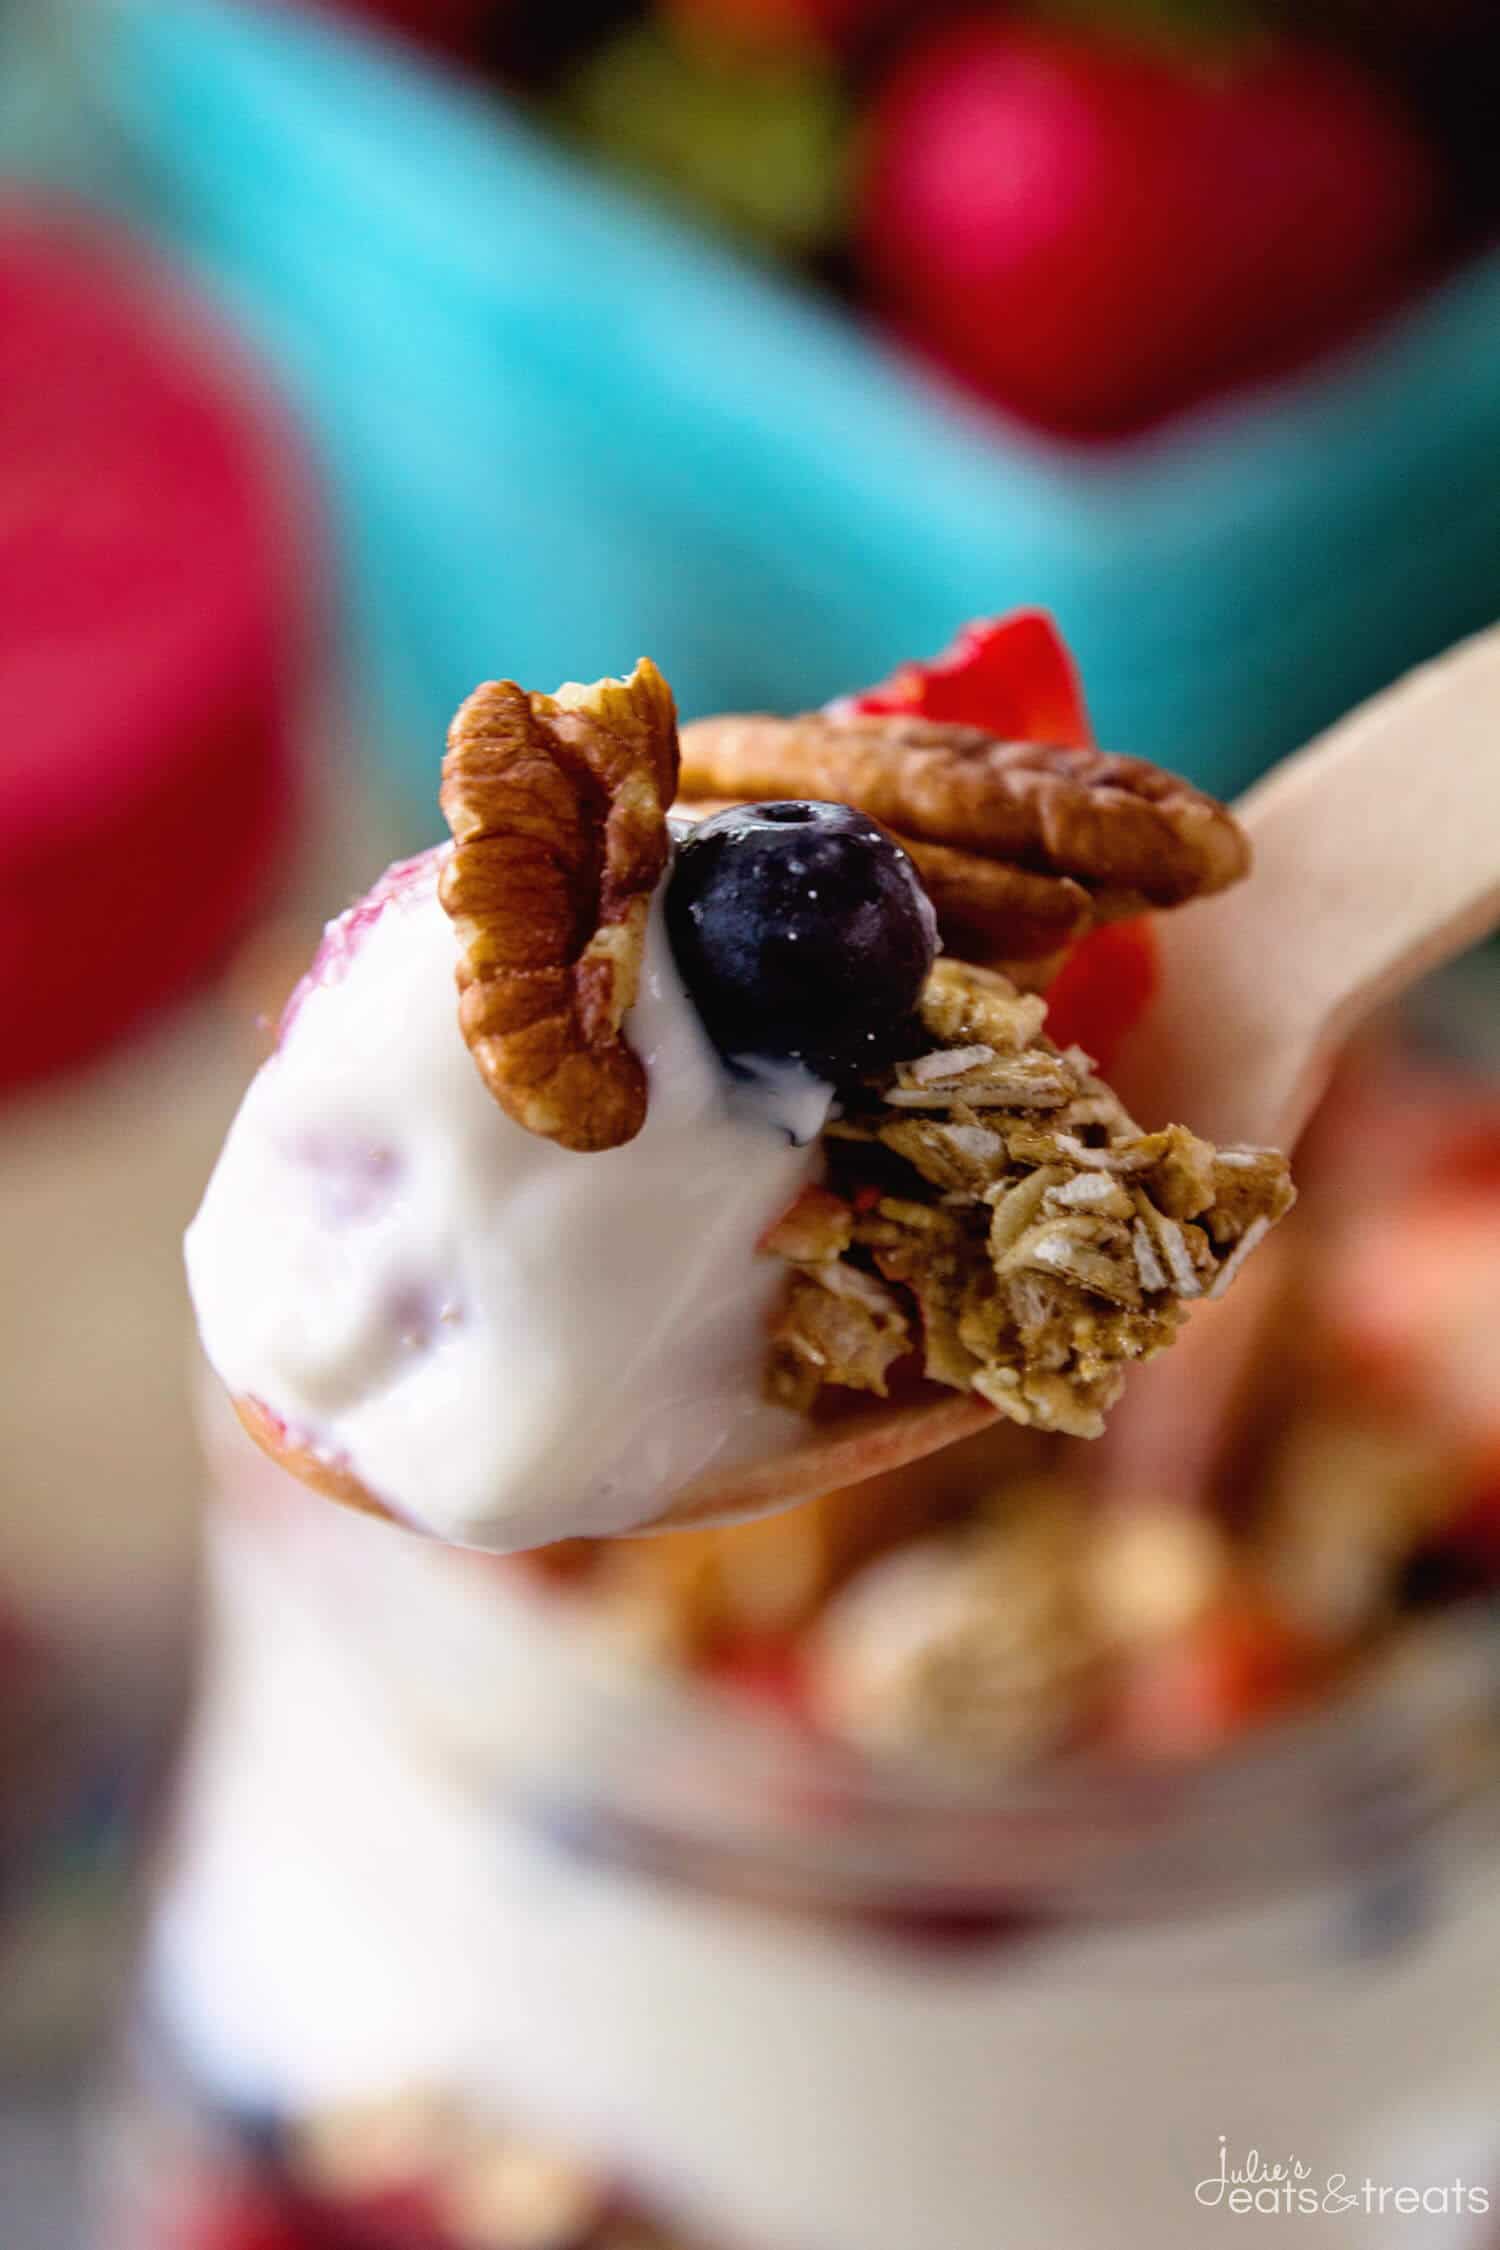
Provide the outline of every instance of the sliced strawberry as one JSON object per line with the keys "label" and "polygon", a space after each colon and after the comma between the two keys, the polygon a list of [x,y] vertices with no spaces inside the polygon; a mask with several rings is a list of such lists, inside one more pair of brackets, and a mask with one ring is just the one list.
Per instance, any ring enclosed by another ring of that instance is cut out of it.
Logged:
{"label": "sliced strawberry", "polygon": [[322,2250],[323,2238],[292,2210],[283,2194],[272,2186],[235,2180],[207,2193],[189,2210],[169,2220],[161,2239],[161,2250]]}
{"label": "sliced strawberry", "polygon": [[852,713],[911,715],[983,728],[999,739],[1073,745],[1089,743],[1092,736],[1077,667],[1050,616],[1039,610],[1022,610],[998,619],[974,621],[962,629],[950,647],[931,662],[902,664],[885,682],[844,700],[835,708]]}
{"label": "sliced strawberry", "polygon": [[1151,920],[1145,917],[1099,927],[1074,944],[1048,989],[1047,1034],[1062,1048],[1077,1045],[1107,1074],[1124,1039],[1143,1016],[1158,986],[1159,950]]}
{"label": "sliced strawberry", "polygon": [[[902,714],[978,726],[1001,739],[1082,746],[1093,740],[1078,668],[1050,615],[1040,610],[1024,610],[996,619],[974,621],[962,629],[946,652],[931,661],[904,664],[884,682],[833,706],[847,714]],[[1094,930],[1071,948],[1049,990],[1049,1033],[1060,1046],[1078,1045],[1105,1071],[1149,1004],[1158,980],[1158,953],[1150,921],[1143,918]]]}
{"label": "sliced strawberry", "polygon": [[727,1640],[703,1662],[702,1671],[721,1689],[799,1724],[808,1722],[808,1693],[805,1662],[798,1641],[788,1634],[742,1633]]}
{"label": "sliced strawberry", "polygon": [[1345,1246],[1319,1285],[1320,1310],[1335,1347],[1353,1370],[1468,1444],[1500,1438],[1500,1357],[1493,1342],[1500,1327],[1500,1199],[1446,1184],[1385,1210],[1370,1210],[1349,1232]]}
{"label": "sliced strawberry", "polygon": [[1325,1653],[1256,1589],[1240,1588],[1222,1599],[1183,1630],[1132,1654],[1121,1676],[1110,1732],[1116,1744],[1138,1758],[1188,1758],[1208,1755],[1307,1694],[1323,1670]]}

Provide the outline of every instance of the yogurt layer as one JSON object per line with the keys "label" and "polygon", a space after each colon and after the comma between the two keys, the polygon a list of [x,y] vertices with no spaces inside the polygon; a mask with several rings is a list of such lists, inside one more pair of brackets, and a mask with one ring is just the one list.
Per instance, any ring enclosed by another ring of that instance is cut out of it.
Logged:
{"label": "yogurt layer", "polygon": [[288,1013],[279,1047],[249,1088],[186,1242],[189,1281],[205,1350],[227,1389],[268,1409],[298,1443],[347,1468],[402,1520],[449,1541],[499,1550],[638,1527],[709,1466],[773,1446],[796,1419],[758,1398],[765,1325],[780,1269],[755,1255],[758,1236],[814,1171],[827,1091],[798,1089],[793,1140],[784,1088],[744,1092],[720,1065],[675,970],[656,900],[629,1038],[649,1073],[648,1119],[632,1143],[598,1155],[570,1152],[515,1125],[487,1092],[458,1025],[455,932],[436,895],[442,853],[400,867],[330,930],[318,962]]}

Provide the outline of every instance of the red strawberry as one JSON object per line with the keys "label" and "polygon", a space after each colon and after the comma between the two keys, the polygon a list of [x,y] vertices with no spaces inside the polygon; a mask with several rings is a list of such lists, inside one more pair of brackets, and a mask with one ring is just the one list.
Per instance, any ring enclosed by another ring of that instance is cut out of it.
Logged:
{"label": "red strawberry", "polygon": [[1076,942],[1047,990],[1047,1033],[1059,1047],[1080,1046],[1106,1075],[1125,1037],[1143,1015],[1155,991],[1159,972],[1159,956],[1152,923],[1144,917],[1100,927]]}
{"label": "red strawberry", "polygon": [[240,2182],[225,2182],[221,2189],[207,2193],[191,2211],[168,2223],[161,2250],[319,2250],[318,2239],[291,2210],[282,2195],[270,2187]]}
{"label": "red strawberry", "polygon": [[665,13],[686,37],[713,45],[759,52],[839,50],[849,45],[889,11],[889,0],[665,0]]}
{"label": "red strawberry", "polygon": [[35,219],[14,208],[0,222],[0,778],[0,1087],[39,1077],[102,1048],[215,970],[261,900],[287,834],[295,787],[290,738],[309,602],[308,568],[295,543],[304,510],[300,476],[278,419],[175,286],[119,234]]}
{"label": "red strawberry", "polygon": [[1319,1286],[1319,1310],[1337,1349],[1385,1395],[1399,1397],[1435,1425],[1467,1443],[1500,1442],[1500,1260],[1500,1200],[1444,1185],[1410,1198],[1390,1211],[1373,1211],[1356,1225]]}
{"label": "red strawberry", "polygon": [[799,1725],[808,1721],[808,1691],[805,1666],[798,1642],[789,1634],[743,1632],[726,1640],[702,1663],[702,1670],[719,1688]]}
{"label": "red strawberry", "polygon": [[975,621],[964,627],[947,650],[930,661],[905,663],[884,682],[844,700],[837,708],[853,713],[906,713],[931,719],[981,727],[1000,739],[1080,746],[1093,740],[1077,666],[1048,613],[1025,609],[997,619]]}
{"label": "red strawberry", "polygon": [[[1069,745],[1089,744],[1093,737],[1077,666],[1049,614],[1029,609],[967,625],[939,658],[902,665],[885,681],[833,706],[848,713],[902,713],[982,727],[1001,739]],[[1097,930],[1075,944],[1048,991],[1050,1034],[1061,1047],[1077,1043],[1105,1070],[1150,1001],[1157,983],[1157,951],[1150,921],[1141,919]]]}
{"label": "red strawberry", "polygon": [[1110,1735],[1117,1744],[1136,1756],[1175,1758],[1206,1756],[1307,1693],[1320,1674],[1326,1654],[1252,1587],[1231,1592],[1184,1629],[1130,1655],[1120,1679]]}
{"label": "red strawberry", "polygon": [[1005,405],[1051,428],[1104,433],[1143,424],[1222,384],[1270,373],[1344,333],[1407,277],[1429,233],[1438,195],[1433,155],[1381,92],[1351,68],[1309,48],[1260,49],[1218,69],[1147,49],[979,16],[939,28],[896,69],[874,111],[859,219],[863,263],[897,327]]}

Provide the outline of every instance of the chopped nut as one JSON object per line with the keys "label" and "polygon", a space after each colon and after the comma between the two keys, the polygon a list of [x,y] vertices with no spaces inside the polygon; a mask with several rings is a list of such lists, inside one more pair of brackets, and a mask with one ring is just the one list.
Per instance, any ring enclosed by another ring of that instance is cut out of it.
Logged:
{"label": "chopped nut", "polygon": [[502,1109],[527,1130],[579,1152],[605,1150],[632,1140],[646,1118],[645,1070],[623,1035],[623,1020],[636,995],[649,904],[670,852],[666,812],[675,791],[678,741],[671,693],[655,667],[644,660],[629,679],[561,689],[555,697],[528,693],[511,682],[488,682],[465,701],[450,730],[440,802],[455,838],[439,891],[460,939],[460,1022],[478,1068]]}
{"label": "chopped nut", "polygon": [[1218,1151],[1213,1163],[1213,1194],[1205,1215],[1205,1223],[1217,1242],[1221,1235],[1230,1242],[1241,1239],[1257,1215],[1267,1211],[1274,1221],[1288,1209],[1284,1159],[1274,1150],[1230,1146]]}

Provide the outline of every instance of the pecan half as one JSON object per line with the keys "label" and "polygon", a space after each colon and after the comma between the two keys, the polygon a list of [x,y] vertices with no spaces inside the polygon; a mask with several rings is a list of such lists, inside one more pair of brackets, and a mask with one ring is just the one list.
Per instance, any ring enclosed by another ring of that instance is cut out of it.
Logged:
{"label": "pecan half", "polygon": [[1212,893],[1240,879],[1248,869],[1249,845],[1231,814],[1215,800],[1145,761],[1092,749],[998,742],[979,729],[912,718],[816,713],[797,718],[725,717],[696,722],[683,731],[682,787],[688,800],[742,801],[783,795],[848,802],[888,827],[913,856],[952,943],[976,935],[993,956],[1020,961],[1050,954],[1095,923]]}
{"label": "pecan half", "polygon": [[643,659],[629,679],[561,688],[555,696],[530,693],[507,681],[485,683],[466,700],[451,726],[439,800],[455,841],[439,889],[460,940],[460,1021],[475,1062],[501,1108],[524,1129],[580,1153],[609,1149],[632,1140],[645,1121],[648,1090],[644,1068],[622,1033],[623,1020],[636,996],[650,900],[669,858],[666,810],[675,793],[678,757],[675,711],[670,689],[654,665]]}

